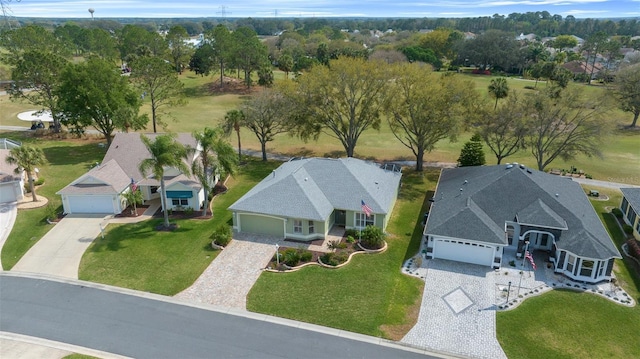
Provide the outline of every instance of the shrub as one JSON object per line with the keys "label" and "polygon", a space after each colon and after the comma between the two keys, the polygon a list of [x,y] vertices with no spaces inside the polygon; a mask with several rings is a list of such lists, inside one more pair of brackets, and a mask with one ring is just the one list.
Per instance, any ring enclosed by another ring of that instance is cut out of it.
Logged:
{"label": "shrub", "polygon": [[313,257],[313,253],[307,250],[301,250],[300,257],[300,261],[303,262],[309,262],[311,261]]}
{"label": "shrub", "polygon": [[623,230],[625,234],[630,235],[633,233],[633,227],[627,224],[623,224]]}
{"label": "shrub", "polygon": [[356,237],[359,235],[359,231],[356,229],[347,229],[345,232],[345,236],[350,236],[355,238]]}
{"label": "shrub", "polygon": [[332,240],[327,244],[328,248],[332,250],[344,249],[348,246],[347,245],[346,243],[343,243],[339,240]]}
{"label": "shrub", "polygon": [[39,186],[43,184],[44,184],[45,180],[45,178],[41,176],[39,177],[38,178],[38,179],[34,181],[34,186]]}
{"label": "shrub", "polygon": [[355,242],[355,238],[353,236],[349,235],[348,237],[347,235],[346,242],[349,243],[353,243]]}
{"label": "shrub", "polygon": [[46,219],[52,221],[56,219],[57,219],[57,209],[53,204],[49,203],[50,204],[47,204],[45,211]]}
{"label": "shrub", "polygon": [[366,248],[371,249],[378,249],[383,247],[384,243],[384,239],[385,235],[379,227],[371,226],[367,226],[362,232],[361,244]]}
{"label": "shrub", "polygon": [[623,217],[623,213],[622,213],[621,209],[617,208],[613,208],[612,210],[612,214],[619,219],[621,219]]}
{"label": "shrub", "polygon": [[192,215],[194,211],[195,210],[191,207],[187,207],[184,209],[184,213],[187,215]]}
{"label": "shrub", "polygon": [[218,226],[216,230],[211,236],[211,238],[215,244],[219,245],[224,247],[228,245],[232,238],[232,227],[225,223]]}
{"label": "shrub", "polygon": [[289,248],[284,251],[283,260],[283,262],[290,267],[295,267],[300,261],[300,254],[298,250],[293,248]]}
{"label": "shrub", "polygon": [[348,256],[345,252],[341,253],[329,252],[330,253],[326,253],[320,257],[320,259],[324,264],[332,266],[336,266],[341,264],[345,262],[348,258]]}
{"label": "shrub", "polygon": [[588,179],[593,179],[592,175],[588,174],[585,174],[585,178]]}
{"label": "shrub", "polygon": [[629,254],[638,259],[640,259],[640,242],[634,239],[631,239],[626,242],[628,246]]}

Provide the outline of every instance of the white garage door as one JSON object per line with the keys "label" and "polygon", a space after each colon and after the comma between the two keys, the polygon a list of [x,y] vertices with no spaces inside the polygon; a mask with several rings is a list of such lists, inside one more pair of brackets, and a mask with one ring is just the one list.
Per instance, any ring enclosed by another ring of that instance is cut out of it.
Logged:
{"label": "white garage door", "polygon": [[112,196],[69,196],[68,198],[69,208],[68,213],[115,213],[112,198]]}
{"label": "white garage door", "polygon": [[436,240],[435,242],[433,254],[435,258],[445,259],[481,265],[492,266],[495,248],[479,245],[473,245],[470,243],[465,244],[457,241],[452,241]]}

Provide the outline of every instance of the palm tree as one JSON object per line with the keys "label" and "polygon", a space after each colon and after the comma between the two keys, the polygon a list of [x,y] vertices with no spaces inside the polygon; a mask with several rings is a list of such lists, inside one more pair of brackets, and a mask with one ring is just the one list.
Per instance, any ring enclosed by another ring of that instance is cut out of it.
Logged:
{"label": "palm tree", "polygon": [[9,155],[6,159],[6,163],[18,165],[14,173],[19,174],[24,170],[26,173],[28,178],[29,186],[32,196],[33,202],[37,201],[34,183],[33,174],[36,170],[36,166],[40,166],[46,164],[47,162],[46,158],[42,150],[39,148],[27,146],[22,146],[11,149]]}
{"label": "palm tree", "polygon": [[490,84],[488,87],[489,94],[496,99],[495,106],[494,104],[494,109],[498,108],[497,107],[498,99],[507,98],[509,89],[506,79],[501,77],[501,78],[492,79]]}
{"label": "palm tree", "polygon": [[241,162],[241,152],[240,129],[245,117],[243,112],[240,110],[231,110],[226,113],[224,118],[224,122],[222,126],[225,135],[228,136],[230,135],[232,130],[236,131],[238,143],[238,161]]}
{"label": "palm tree", "polygon": [[175,140],[174,136],[169,134],[159,135],[153,141],[147,137],[141,134],[140,136],[142,141],[150,153],[150,158],[145,159],[140,163],[139,168],[140,172],[145,176],[151,170],[155,178],[160,180],[161,201],[164,214],[164,228],[167,229],[170,227],[166,202],[165,184],[164,175],[165,167],[173,167],[185,174],[189,173],[188,165],[183,161],[187,156],[187,152],[184,146]]}
{"label": "palm tree", "polygon": [[[212,176],[214,176],[218,173],[235,174],[237,163],[233,149],[227,142],[222,139],[222,130],[205,127],[204,131],[198,132],[194,132],[193,135],[200,147],[199,159],[193,162],[191,168],[192,173],[198,178],[203,187],[204,191],[203,216],[205,216],[208,208],[208,198],[213,186]],[[192,148],[188,149],[190,153],[195,153],[197,149]]]}

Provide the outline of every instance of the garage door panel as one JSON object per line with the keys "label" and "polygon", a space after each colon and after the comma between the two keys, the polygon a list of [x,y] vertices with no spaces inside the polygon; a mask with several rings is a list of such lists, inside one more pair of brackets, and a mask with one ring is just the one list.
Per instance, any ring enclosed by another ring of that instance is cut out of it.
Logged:
{"label": "garage door panel", "polygon": [[481,265],[490,266],[492,265],[494,256],[494,248],[478,245],[464,244],[457,242],[447,242],[440,240],[435,241],[434,256],[436,258],[445,259]]}
{"label": "garage door panel", "polygon": [[69,212],[72,213],[114,213],[113,199],[112,196],[68,196]]}
{"label": "garage door panel", "polygon": [[242,232],[264,234],[282,237],[284,237],[284,223],[282,219],[263,216],[252,215],[248,215],[240,215],[240,231]]}

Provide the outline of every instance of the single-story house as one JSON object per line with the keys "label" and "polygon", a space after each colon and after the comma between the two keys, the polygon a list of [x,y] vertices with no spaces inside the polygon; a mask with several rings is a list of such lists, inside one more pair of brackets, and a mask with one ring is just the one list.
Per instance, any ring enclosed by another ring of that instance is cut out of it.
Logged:
{"label": "single-story house", "polygon": [[9,155],[10,151],[9,147],[0,149],[0,203],[6,203],[15,202],[24,199],[24,180],[25,176],[24,171],[18,174],[15,173],[16,165],[11,165],[6,162],[6,159]]}
{"label": "single-story house", "polygon": [[640,241],[640,188],[620,188],[623,195],[621,202],[620,209],[623,214],[624,221],[633,228],[633,234],[636,239]]}
{"label": "single-story house", "polygon": [[[149,157],[149,152],[140,138],[140,133],[117,133],[102,162],[56,193],[61,195],[65,213],[94,213],[119,214],[128,206],[123,196],[129,190],[134,182],[142,193],[145,202],[151,200],[160,198],[159,188],[160,184],[158,179],[154,178],[152,173],[143,176],[138,167],[142,160]],[[201,209],[204,201],[204,192],[199,181],[172,168],[165,169],[166,201],[168,209],[182,209],[191,208],[195,210]],[[177,135],[177,141],[186,146],[197,148],[196,140],[190,134],[182,133]],[[198,158],[199,152],[197,151],[187,159],[189,165]],[[157,134],[148,134],[147,137],[154,139]]]}
{"label": "single-story house", "polygon": [[235,231],[263,234],[306,241],[324,238],[333,226],[361,229],[371,224],[385,230],[398,195],[401,177],[401,173],[398,166],[382,166],[354,158],[331,159],[327,158],[310,158],[306,159],[294,159],[284,163],[228,208],[233,212],[233,227]]}
{"label": "single-story house", "polygon": [[610,279],[614,261],[621,256],[579,184],[569,179],[530,169],[517,164],[465,167],[442,170],[424,232],[424,239],[427,243],[426,258],[439,258],[500,268],[505,250],[513,251],[521,258],[525,251],[542,253],[553,266],[554,271],[575,280],[593,283]]}

